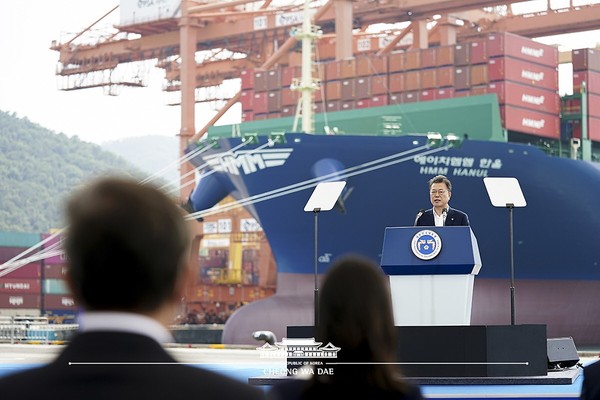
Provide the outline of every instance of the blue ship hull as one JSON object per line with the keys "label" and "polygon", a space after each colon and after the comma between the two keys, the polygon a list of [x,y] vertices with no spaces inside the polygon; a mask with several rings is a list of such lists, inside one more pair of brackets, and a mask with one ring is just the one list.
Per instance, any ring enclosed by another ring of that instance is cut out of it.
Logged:
{"label": "blue ship hull", "polygon": [[[220,139],[218,149],[206,152],[192,160],[195,165],[205,167],[205,176],[200,179],[191,197],[194,210],[207,210],[228,193],[240,201],[259,195],[246,207],[260,223],[268,239],[281,276],[292,278],[309,286],[315,263],[314,244],[314,214],[303,209],[316,184],[325,180],[343,180],[347,182],[342,202],[332,210],[318,214],[318,272],[324,273],[335,258],[346,253],[358,253],[379,261],[385,228],[389,226],[411,226],[419,209],[430,208],[427,182],[433,175],[444,174],[454,183],[451,205],[468,213],[472,229],[478,240],[483,265],[476,279],[472,319],[473,324],[509,323],[510,245],[508,208],[492,206],[483,181],[483,177],[515,177],[519,182],[527,203],[526,207],[514,209],[514,259],[517,300],[517,323],[547,323],[549,336],[571,336],[583,343],[600,343],[600,328],[596,301],[600,299],[600,253],[595,248],[600,232],[600,212],[596,209],[600,195],[600,167],[594,163],[550,156],[531,146],[499,142],[467,140],[452,148],[429,146],[425,136],[332,136],[297,134],[285,134],[285,143],[266,146],[267,137],[259,137],[259,144],[249,144],[230,153],[242,143],[240,138]],[[313,292],[306,288],[309,299]]]}

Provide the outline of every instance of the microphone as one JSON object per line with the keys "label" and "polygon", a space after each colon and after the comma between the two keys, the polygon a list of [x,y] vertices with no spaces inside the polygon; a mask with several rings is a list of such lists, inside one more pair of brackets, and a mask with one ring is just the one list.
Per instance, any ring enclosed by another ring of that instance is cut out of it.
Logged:
{"label": "microphone", "polygon": [[420,209],[415,218],[414,224],[415,226],[417,225],[417,221],[418,221],[425,211],[424,209]]}

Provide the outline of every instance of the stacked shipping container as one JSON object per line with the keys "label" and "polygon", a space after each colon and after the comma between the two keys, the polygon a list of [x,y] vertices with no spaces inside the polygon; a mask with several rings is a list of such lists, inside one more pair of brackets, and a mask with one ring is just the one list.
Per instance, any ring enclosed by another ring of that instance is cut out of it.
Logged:
{"label": "stacked shipping container", "polygon": [[[36,261],[13,270],[7,274],[0,276],[0,315],[7,316],[41,316],[41,262]],[[40,234],[35,234],[0,232],[0,265],[21,254],[40,241]],[[0,270],[3,273],[8,270]]]}
{"label": "stacked shipping container", "polygon": [[[600,141],[600,51],[593,49],[577,49],[572,51],[573,79],[573,96],[563,102],[563,115],[574,117],[569,120],[567,125],[568,133],[567,135],[576,138],[582,138],[582,110],[581,106],[582,102],[582,95],[586,96],[587,104],[587,127],[589,139],[596,141]],[[585,91],[582,92],[582,88],[585,83]]]}
{"label": "stacked shipping container", "polygon": [[[77,309],[73,298],[69,293],[66,285],[64,260],[60,257],[52,257],[40,261],[36,261],[15,269],[0,278],[0,315],[13,316],[49,316],[51,321],[60,322],[74,319]],[[8,261],[14,257],[22,258],[33,255],[41,249],[34,250],[21,256],[20,255],[32,247],[38,245],[40,241],[49,235],[13,233],[0,233],[0,264]],[[45,246],[53,244],[51,242]]]}
{"label": "stacked shipping container", "polygon": [[[43,314],[58,322],[74,319],[77,311],[77,306],[73,297],[69,291],[66,282],[66,268],[64,256],[60,255],[47,258],[44,260],[42,270],[42,306]],[[61,238],[55,237],[44,246],[49,247],[57,243]],[[41,236],[45,239],[50,235],[44,234]]]}
{"label": "stacked shipping container", "polygon": [[[511,33],[493,33],[472,41],[450,46],[442,46],[425,49],[394,52],[386,56],[377,56],[373,53],[364,54],[351,59],[316,64],[322,89],[315,93],[315,112],[343,110],[439,99],[461,96],[495,93],[498,97],[501,108],[501,117],[506,130],[559,139],[560,129],[560,101],[558,93],[558,49]],[[294,115],[298,94],[290,89],[292,79],[300,77],[300,67],[285,67],[269,71],[244,71],[242,75],[242,97],[243,121],[255,120]]]}

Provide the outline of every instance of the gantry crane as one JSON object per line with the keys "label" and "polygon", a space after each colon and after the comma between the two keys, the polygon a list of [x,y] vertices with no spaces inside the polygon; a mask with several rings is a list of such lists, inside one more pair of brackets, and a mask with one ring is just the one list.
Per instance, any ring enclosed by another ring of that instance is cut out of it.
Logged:
{"label": "gantry crane", "polygon": [[[181,106],[180,149],[181,155],[190,142],[199,138],[240,98],[240,92],[231,96],[197,95],[197,89],[217,87],[240,77],[241,71],[256,68],[265,70],[277,65],[297,65],[298,40],[289,34],[292,29],[301,25],[303,1],[275,4],[270,0],[236,0],[220,2],[202,2],[182,0],[176,12],[148,22],[126,21],[105,35],[86,41],[86,34],[108,15],[117,10],[117,6],[67,42],[52,42],[51,49],[59,52],[57,75],[62,76],[62,90],[74,90],[94,87],[145,86],[144,76],[138,71],[121,73],[118,67],[156,59],[155,66],[164,70],[166,83],[164,90],[181,93],[178,102]],[[387,44],[372,51],[382,54],[405,48],[426,48],[433,44],[453,44],[459,39],[494,31],[506,31],[530,37],[538,37],[564,33],[600,29],[600,4],[574,7],[572,0],[563,9],[552,9],[548,0],[546,7],[527,15],[511,15],[510,4],[523,1],[421,0],[317,0],[310,3],[314,22],[323,33],[316,46],[321,60],[333,59],[340,60],[354,56],[356,41],[385,36]],[[218,100],[225,102],[220,111],[198,131],[195,126],[195,104],[200,101]],[[188,184],[192,166],[187,164],[181,168],[181,198],[186,200],[192,188]],[[412,41],[403,40],[411,33]]]}

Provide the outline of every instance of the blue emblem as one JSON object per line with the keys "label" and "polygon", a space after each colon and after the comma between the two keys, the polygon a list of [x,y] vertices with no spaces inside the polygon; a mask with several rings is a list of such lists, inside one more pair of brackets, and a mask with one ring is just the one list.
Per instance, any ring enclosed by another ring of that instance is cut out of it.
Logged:
{"label": "blue emblem", "polygon": [[442,243],[441,239],[437,233],[431,230],[421,230],[414,235],[412,240],[411,247],[414,255],[420,259],[425,260],[430,260],[436,257],[439,253],[441,251]]}

